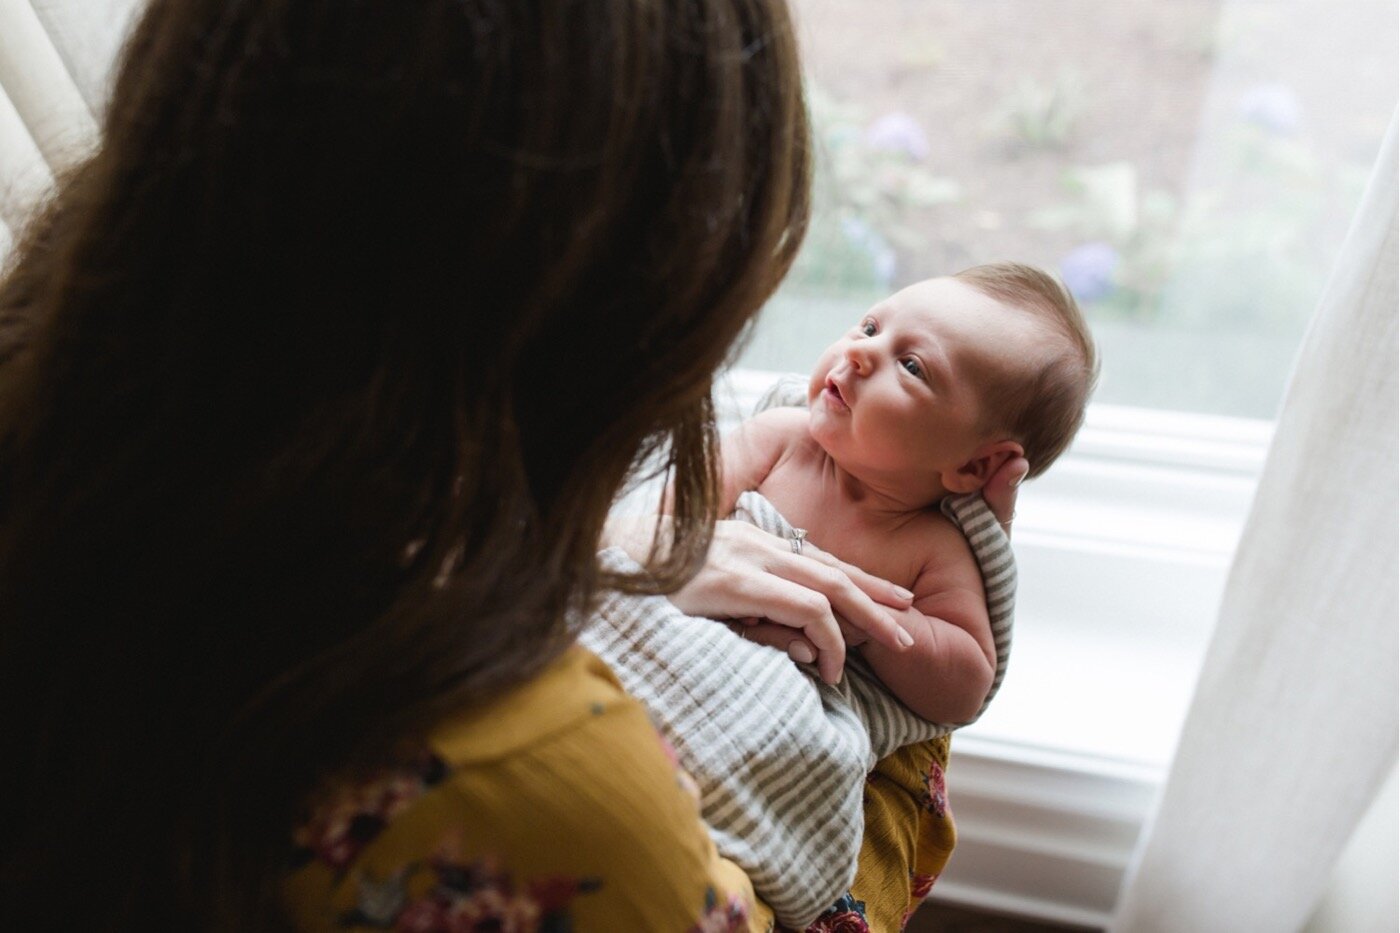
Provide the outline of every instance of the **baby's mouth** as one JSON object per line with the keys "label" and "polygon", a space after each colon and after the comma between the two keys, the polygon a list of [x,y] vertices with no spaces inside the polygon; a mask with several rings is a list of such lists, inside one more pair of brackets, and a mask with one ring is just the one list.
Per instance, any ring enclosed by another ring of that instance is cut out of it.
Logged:
{"label": "baby's mouth", "polygon": [[848,410],[850,406],[848,401],[842,392],[840,387],[835,380],[829,377],[826,381],[825,388],[828,398],[840,407]]}

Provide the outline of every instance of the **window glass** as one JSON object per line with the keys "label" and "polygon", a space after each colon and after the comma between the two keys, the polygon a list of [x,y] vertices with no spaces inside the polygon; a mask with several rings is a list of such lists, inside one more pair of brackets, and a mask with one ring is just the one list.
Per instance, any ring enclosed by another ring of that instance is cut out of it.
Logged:
{"label": "window glass", "polygon": [[739,364],[759,369],[808,371],[818,352],[875,300],[914,281],[991,260],[1014,259],[1056,270],[1080,298],[1105,358],[1098,402],[1264,418],[1273,418],[1298,342],[1318,300],[1396,104],[1397,10],[1394,0],[1183,0],[1111,3],[1100,0],[793,0],[807,61],[818,165],[814,222],[793,273],[766,310]]}

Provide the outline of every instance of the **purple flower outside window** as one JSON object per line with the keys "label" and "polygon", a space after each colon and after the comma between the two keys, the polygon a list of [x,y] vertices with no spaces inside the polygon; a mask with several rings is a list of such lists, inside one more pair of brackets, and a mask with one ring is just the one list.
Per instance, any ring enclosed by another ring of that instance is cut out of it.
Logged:
{"label": "purple flower outside window", "polygon": [[1238,102],[1238,111],[1244,120],[1276,135],[1291,135],[1298,130],[1301,118],[1301,109],[1297,96],[1289,86],[1277,83],[1267,83],[1253,86],[1243,93]]}
{"label": "purple flower outside window", "polygon": [[1095,241],[1078,245],[1061,259],[1060,272],[1066,286],[1078,301],[1093,302],[1110,295],[1115,289],[1114,275],[1120,260],[1119,252],[1110,244],[1100,241]]}
{"label": "purple flower outside window", "polygon": [[876,149],[903,153],[915,161],[922,161],[928,158],[931,150],[926,134],[914,117],[902,111],[895,111],[879,117],[867,128],[865,136],[867,144]]}
{"label": "purple flower outside window", "polygon": [[886,239],[861,217],[846,217],[841,220],[841,228],[849,244],[870,257],[871,269],[877,281],[882,288],[888,288],[894,277],[897,262],[896,255]]}

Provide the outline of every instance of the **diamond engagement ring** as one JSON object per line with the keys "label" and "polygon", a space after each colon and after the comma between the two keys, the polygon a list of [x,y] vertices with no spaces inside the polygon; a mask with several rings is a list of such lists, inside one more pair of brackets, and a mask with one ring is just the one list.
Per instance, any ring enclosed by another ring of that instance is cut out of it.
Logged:
{"label": "diamond engagement ring", "polygon": [[790,540],[790,545],[794,554],[801,554],[803,549],[803,544],[808,533],[806,529],[794,528]]}

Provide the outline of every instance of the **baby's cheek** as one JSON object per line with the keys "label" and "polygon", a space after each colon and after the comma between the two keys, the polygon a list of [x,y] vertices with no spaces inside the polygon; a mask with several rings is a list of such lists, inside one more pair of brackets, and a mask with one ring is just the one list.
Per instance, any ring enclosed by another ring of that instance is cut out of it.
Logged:
{"label": "baby's cheek", "polygon": [[839,340],[822,351],[813,367],[811,375],[811,382],[816,385],[824,385],[826,377],[835,366],[840,356],[843,345]]}
{"label": "baby's cheek", "polygon": [[825,353],[816,363],[810,375],[807,390],[807,397],[809,405],[814,402],[819,393],[824,389],[826,377],[830,370],[830,366]]}

